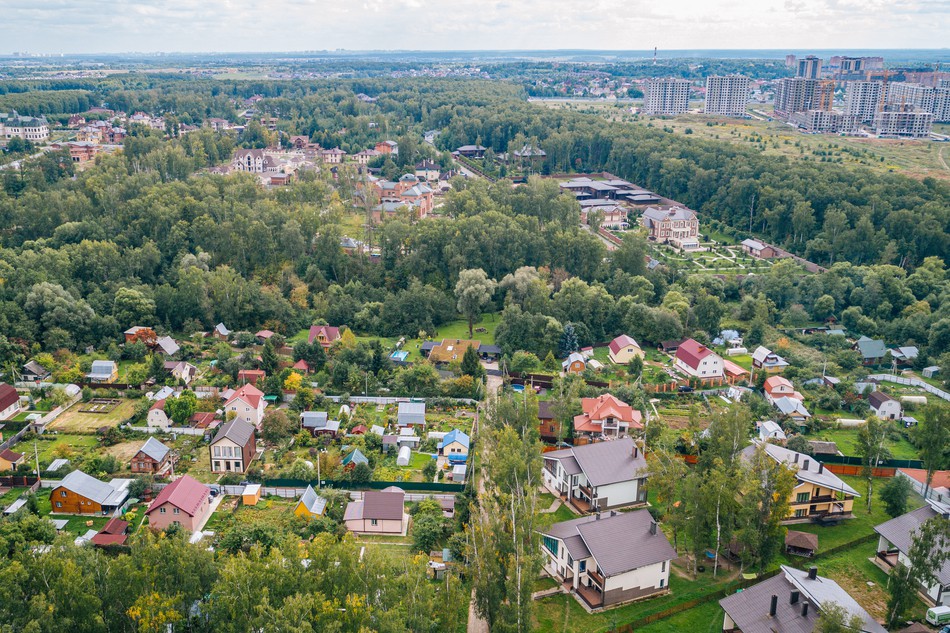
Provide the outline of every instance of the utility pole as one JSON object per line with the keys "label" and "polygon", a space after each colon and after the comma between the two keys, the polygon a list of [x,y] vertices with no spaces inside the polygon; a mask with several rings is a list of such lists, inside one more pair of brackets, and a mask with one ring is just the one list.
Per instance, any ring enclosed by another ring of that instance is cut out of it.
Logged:
{"label": "utility pole", "polygon": [[40,487],[42,486],[40,470],[38,458],[38,454],[37,445],[36,441],[34,439],[34,454],[36,473],[37,478],[40,483]]}

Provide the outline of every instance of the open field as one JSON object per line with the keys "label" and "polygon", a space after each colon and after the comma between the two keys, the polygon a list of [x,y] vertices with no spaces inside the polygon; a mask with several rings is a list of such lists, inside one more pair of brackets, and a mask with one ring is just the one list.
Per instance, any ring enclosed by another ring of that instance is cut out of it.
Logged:
{"label": "open field", "polygon": [[145,442],[144,440],[132,440],[134,441],[124,442],[105,448],[105,453],[115,456],[118,461],[122,464],[123,469],[127,468],[130,461],[134,457]]}
{"label": "open field", "polygon": [[[834,441],[842,454],[852,456],[857,455],[857,447],[858,429],[841,429],[829,429],[805,436],[810,440]],[[894,459],[919,459],[918,450],[902,436],[899,440],[886,439],[886,445]],[[848,417],[843,412],[839,417]]]}
{"label": "open field", "polygon": [[70,433],[93,433],[101,427],[115,427],[132,416],[134,409],[134,404],[132,400],[123,399],[116,407],[107,413],[83,413],[80,409],[84,407],[83,403],[78,403],[62,414],[49,425],[49,429]]}
{"label": "open field", "polygon": [[[59,457],[64,457],[68,459],[74,459],[90,452],[98,446],[98,440],[94,435],[56,434],[47,433],[37,438],[37,447],[41,468],[48,466],[52,461]],[[20,452],[31,454],[33,448],[32,443],[28,444],[20,443],[15,448]]]}
{"label": "open field", "polygon": [[[948,144],[922,140],[875,139],[829,135],[801,134],[782,121],[769,121],[754,119],[736,119],[698,114],[688,114],[675,117],[657,117],[629,114],[629,104],[599,103],[573,103],[562,101],[543,101],[538,103],[546,107],[597,114],[607,119],[655,127],[671,132],[711,140],[719,140],[754,149],[766,155],[779,155],[816,162],[832,162],[869,168],[881,172],[899,172],[917,179],[932,177],[950,180],[950,171],[943,162],[950,163],[950,149],[945,149]],[[771,106],[749,104],[752,108],[771,114]]]}

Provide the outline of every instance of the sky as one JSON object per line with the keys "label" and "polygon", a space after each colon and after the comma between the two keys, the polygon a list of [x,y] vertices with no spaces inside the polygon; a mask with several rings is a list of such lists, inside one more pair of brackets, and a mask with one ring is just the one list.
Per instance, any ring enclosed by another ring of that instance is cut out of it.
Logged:
{"label": "sky", "polygon": [[679,49],[820,49],[945,48],[950,46],[950,0],[663,0],[413,0],[1,0],[0,52],[60,53],[293,51],[316,50],[446,50],[591,49],[612,50]]}

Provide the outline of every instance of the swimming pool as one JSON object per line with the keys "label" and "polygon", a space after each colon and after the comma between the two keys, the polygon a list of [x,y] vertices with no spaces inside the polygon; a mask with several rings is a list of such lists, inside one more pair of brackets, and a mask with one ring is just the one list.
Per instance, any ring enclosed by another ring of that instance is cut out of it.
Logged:
{"label": "swimming pool", "polygon": [[398,350],[393,352],[390,356],[391,359],[397,361],[404,362],[408,356],[410,352],[402,350]]}
{"label": "swimming pool", "polygon": [[518,393],[519,393],[523,392],[525,388],[524,385],[512,385],[512,390]]}

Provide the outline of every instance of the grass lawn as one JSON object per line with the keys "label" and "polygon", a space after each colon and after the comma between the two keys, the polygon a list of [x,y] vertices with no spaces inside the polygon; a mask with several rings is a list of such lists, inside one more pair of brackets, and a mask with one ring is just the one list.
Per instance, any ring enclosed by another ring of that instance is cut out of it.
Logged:
{"label": "grass lawn", "polygon": [[80,413],[83,402],[78,402],[49,425],[49,429],[71,433],[93,433],[101,427],[114,427],[131,417],[134,411],[134,400],[122,399],[116,408],[107,413]]}
{"label": "grass lawn", "polygon": [[412,454],[409,466],[404,468],[421,471],[426,464],[433,459],[432,458],[431,454],[417,452]]}
{"label": "grass lawn", "polygon": [[17,488],[12,488],[8,490],[0,496],[0,509],[4,509],[10,505],[24,493],[29,489],[21,486]]}
{"label": "grass lawn", "polygon": [[692,633],[718,633],[722,632],[723,613],[717,601],[713,601],[692,609],[687,610],[668,618],[637,629],[638,632],[649,633],[679,633],[683,631],[688,631]]}
{"label": "grass lawn", "polygon": [[[857,455],[857,444],[858,428],[839,428],[837,429],[827,429],[813,435],[807,435],[808,439],[827,441],[834,441],[841,453],[853,456]],[[898,441],[888,439],[886,444],[894,459],[919,459],[919,454],[916,448],[902,436]]]}
{"label": "grass lawn", "polygon": [[[37,447],[41,468],[47,466],[60,455],[69,458],[73,456],[81,456],[90,452],[98,446],[98,439],[93,435],[57,434],[47,433],[37,437]],[[16,448],[21,452],[32,454],[32,443],[26,444],[21,442]],[[69,451],[64,454],[67,446]]]}
{"label": "grass lawn", "polygon": [[50,498],[51,489],[42,489],[37,492],[37,499],[40,515],[45,516],[49,515],[51,519],[59,520],[64,519],[68,521],[65,531],[76,536],[81,535],[91,529],[97,531],[103,527],[109,519],[109,517],[101,516],[89,516],[58,514],[51,514],[52,508]]}

